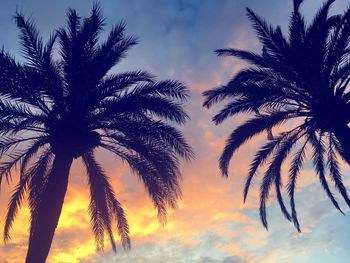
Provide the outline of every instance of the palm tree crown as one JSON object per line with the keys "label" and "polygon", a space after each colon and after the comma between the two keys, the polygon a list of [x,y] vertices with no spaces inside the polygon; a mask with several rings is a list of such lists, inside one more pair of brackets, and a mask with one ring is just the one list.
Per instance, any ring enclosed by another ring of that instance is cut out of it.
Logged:
{"label": "palm tree crown", "polygon": [[[5,241],[10,238],[9,231],[26,192],[28,196],[31,215],[29,246],[26,262],[45,262],[61,210],[68,181],[69,170],[73,160],[81,157],[86,168],[90,191],[90,200],[89,211],[98,249],[103,249],[104,234],[108,235],[114,250],[116,249],[111,223],[116,220],[118,233],[125,248],[130,248],[129,229],[125,214],[101,166],[96,160],[94,152],[99,147],[107,150],[124,160],[143,183],[157,210],[159,219],[166,221],[166,207],[176,207],[177,200],[181,196],[179,162],[182,157],[187,160],[192,157],[192,151],[182,135],[172,124],[183,124],[188,117],[181,106],[188,98],[188,91],[184,85],[173,80],[155,81],[153,76],[144,71],[133,71],[122,73],[109,73],[110,69],[124,57],[129,49],[137,43],[136,38],[124,36],[125,24],[121,23],[113,27],[105,41],[99,44],[99,37],[104,25],[104,21],[99,6],[95,4],[89,17],[81,19],[75,10],[69,9],[67,16],[67,25],[53,34],[45,45],[40,38],[33,22],[24,18],[22,14],[16,14],[15,20],[19,29],[22,48],[26,63],[19,63],[3,50],[0,55],[0,155],[2,162],[0,166],[0,179],[11,180],[11,173],[16,166],[20,167],[20,178],[9,203],[4,232]],[[58,47],[55,54],[56,42]]]}
{"label": "palm tree crown", "polygon": [[[269,133],[269,140],[257,152],[251,164],[244,190],[244,200],[246,199],[251,182],[259,169],[267,162],[267,169],[263,177],[260,190],[260,216],[263,224],[267,229],[266,210],[266,201],[269,197],[270,189],[274,185],[278,202],[285,217],[293,222],[300,232],[295,205],[294,196],[297,178],[305,161],[307,153],[311,153],[311,158],[323,188],[336,208],[341,210],[328,184],[327,173],[349,207],[350,200],[342,180],[339,164],[339,156],[350,164],[350,130],[347,125],[350,121],[350,94],[347,89],[350,78],[350,7],[341,15],[329,16],[329,9],[334,0],[327,0],[318,11],[311,23],[307,25],[299,10],[302,0],[294,0],[294,9],[291,15],[288,36],[284,36],[280,27],[271,26],[249,9],[247,9],[248,16],[252,23],[262,47],[261,54],[230,48],[215,51],[221,56],[233,56],[247,61],[251,66],[238,72],[227,85],[204,92],[205,99],[204,106],[208,108],[227,99],[229,103],[213,118],[214,124],[219,124],[229,117],[242,113],[250,113],[253,117],[237,127],[230,135],[220,159],[220,168],[224,176],[228,176],[228,168],[230,160],[237,149],[253,137],[265,131]],[[282,196],[281,165],[289,156],[291,160],[287,187],[291,208],[290,214],[284,203]],[[282,124],[282,131],[272,137],[271,129]]]}

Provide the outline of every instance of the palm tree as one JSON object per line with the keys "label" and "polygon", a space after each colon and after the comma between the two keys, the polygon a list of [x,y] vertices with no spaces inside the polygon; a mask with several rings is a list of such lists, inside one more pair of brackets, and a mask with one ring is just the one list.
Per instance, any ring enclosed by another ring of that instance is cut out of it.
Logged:
{"label": "palm tree", "polygon": [[[97,249],[103,249],[105,233],[109,238],[115,252],[116,247],[111,224],[116,220],[116,228],[125,249],[130,248],[129,227],[123,209],[117,199],[107,176],[95,156],[95,149],[100,148],[107,150],[126,162],[143,183],[158,212],[159,221],[165,222],[167,207],[176,207],[177,200],[181,196],[179,163],[180,159],[189,160],[192,156],[192,150],[174,124],[183,124],[188,117],[181,106],[188,98],[188,91],[184,85],[174,80],[155,81],[153,76],[144,71],[134,71],[122,73],[108,73],[126,54],[129,49],[137,43],[135,38],[124,36],[125,24],[121,23],[113,27],[105,41],[99,44],[99,37],[104,25],[104,21],[99,5],[94,5],[90,16],[86,18],[79,17],[76,11],[71,9],[67,13],[67,25],[53,34],[45,45],[40,37],[33,22],[25,19],[22,14],[16,14],[15,20],[20,31],[22,51],[26,60],[23,64],[16,62],[14,58],[2,51],[0,55],[0,130],[1,134],[0,147],[1,160],[0,171],[0,179],[11,180],[11,173],[15,167],[19,167],[20,177],[10,200],[4,230],[5,241],[10,238],[9,231],[26,192],[28,196],[31,218],[29,245],[26,262],[31,263],[45,262],[60,215],[67,187],[69,174],[73,160],[81,158],[86,168],[90,191],[90,200],[89,211],[91,218],[92,229],[96,239]],[[58,41],[58,53],[54,50]]]}
{"label": "palm tree", "polygon": [[[229,163],[236,150],[254,136],[267,131],[270,135],[268,140],[257,152],[251,164],[244,190],[245,201],[253,178],[262,167],[266,167],[260,190],[260,216],[263,224],[267,229],[266,204],[272,186],[274,185],[278,202],[284,215],[288,220],[293,221],[296,228],[300,231],[294,199],[297,179],[308,154],[310,155],[322,186],[335,207],[341,211],[336,199],[329,186],[330,179],[349,207],[350,202],[346,188],[343,183],[339,163],[339,157],[350,163],[350,130],[348,126],[350,119],[350,93],[348,89],[350,78],[350,7],[341,15],[329,16],[329,9],[334,0],[327,0],[318,11],[311,23],[307,25],[299,10],[302,0],[294,0],[294,7],[290,20],[288,38],[283,34],[281,28],[271,26],[248,8],[247,14],[252,23],[262,47],[261,54],[230,48],[216,51],[219,56],[233,56],[248,62],[250,66],[238,72],[227,85],[204,92],[205,99],[204,106],[208,108],[225,100],[229,101],[227,105],[213,117],[213,122],[218,125],[228,118],[241,113],[250,114],[251,118],[236,127],[227,140],[219,162],[222,175],[228,176]],[[287,188],[290,201],[291,213],[286,208],[282,195],[281,166],[286,159],[291,160]],[[281,126],[277,135],[272,136],[271,130],[277,126]]]}

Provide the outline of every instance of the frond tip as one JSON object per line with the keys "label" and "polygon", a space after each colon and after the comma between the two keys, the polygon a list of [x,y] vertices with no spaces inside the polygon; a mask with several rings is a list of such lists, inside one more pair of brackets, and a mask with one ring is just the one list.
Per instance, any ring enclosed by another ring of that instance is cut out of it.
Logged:
{"label": "frond tip", "polygon": [[122,244],[125,249],[130,249],[129,227],[125,215],[124,211],[121,205],[115,197],[114,191],[108,181],[108,178],[105,174],[100,166],[95,159],[92,152],[83,155],[83,160],[86,167],[89,178],[90,192],[90,198],[89,212],[91,216],[91,221],[96,241],[97,249],[101,251],[104,247],[104,233],[107,232],[114,251],[116,252],[116,247],[112,229],[112,220],[114,217],[117,222],[117,228]]}

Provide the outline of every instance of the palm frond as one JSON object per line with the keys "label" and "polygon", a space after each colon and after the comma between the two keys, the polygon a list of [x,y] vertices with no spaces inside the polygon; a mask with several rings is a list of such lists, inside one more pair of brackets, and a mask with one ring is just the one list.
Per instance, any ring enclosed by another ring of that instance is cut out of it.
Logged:
{"label": "palm frond", "polygon": [[10,234],[10,230],[17,215],[18,210],[20,207],[24,198],[24,194],[28,187],[28,182],[30,181],[31,177],[28,175],[24,176],[22,176],[20,181],[15,188],[12,195],[9,203],[4,227],[4,242],[5,242],[11,239]]}
{"label": "palm frond", "polygon": [[142,158],[156,171],[155,176],[167,186],[174,189],[179,188],[178,182],[178,178],[180,177],[179,165],[177,157],[173,154],[167,145],[156,141],[150,142],[133,137],[128,137],[114,135],[108,136],[113,139],[117,145],[123,146],[126,150],[132,151],[141,158]]}
{"label": "palm frond", "polygon": [[300,126],[290,132],[284,137],[276,151],[270,164],[263,178],[260,189],[260,217],[264,227],[267,229],[268,225],[266,217],[266,202],[269,196],[270,189],[273,183],[275,183],[277,194],[277,199],[279,203],[282,212],[286,218],[290,221],[291,217],[284,204],[280,190],[281,184],[281,167],[283,163],[288,156],[290,152],[293,148],[298,140],[305,134],[304,126]]}
{"label": "palm frond", "polygon": [[344,214],[340,207],[339,207],[338,203],[333,194],[329,188],[325,173],[324,155],[325,153],[324,144],[322,140],[322,134],[317,138],[316,134],[312,132],[310,134],[310,142],[312,146],[313,150],[313,154],[312,157],[314,166],[317,173],[322,186],[326,193],[329,198],[335,207],[343,214]]}
{"label": "palm frond", "polygon": [[25,57],[30,63],[30,65],[39,68],[42,66],[43,52],[43,43],[34,24],[32,20],[26,20],[23,15],[17,12],[14,18],[16,22],[17,26],[20,30],[20,37],[22,46],[22,50]]}
{"label": "palm frond", "polygon": [[261,56],[255,53],[247,51],[230,48],[226,48],[228,49],[219,49],[214,52],[219,56],[233,56],[241,59],[253,65],[265,68],[269,66],[269,65],[265,59]]}
{"label": "palm frond", "polygon": [[[304,19],[301,14],[299,9],[302,2],[303,1],[294,1],[294,8],[290,19],[289,28],[289,42],[291,49],[297,50],[303,48],[302,44],[304,43],[305,39],[306,25]],[[295,58],[290,58],[293,59]]]}
{"label": "palm frond", "polygon": [[295,154],[293,159],[292,160],[291,165],[289,171],[289,182],[287,188],[290,199],[291,211],[291,216],[294,224],[298,231],[300,232],[300,225],[297,216],[297,214],[295,206],[295,200],[294,196],[296,185],[297,178],[302,167],[304,162],[305,156],[306,147],[309,140],[309,138],[307,138],[301,147]]}
{"label": "palm frond", "polygon": [[92,63],[92,66],[96,66],[92,69],[98,70],[96,76],[97,80],[101,79],[110,69],[118,63],[121,59],[125,57],[130,48],[137,44],[137,38],[130,36],[126,37],[124,34],[125,26],[126,26],[124,22],[121,23],[113,27],[108,36],[107,40],[98,47],[96,51],[96,55]]}
{"label": "palm frond", "polygon": [[84,164],[85,164],[89,178],[91,199],[89,209],[90,214],[97,245],[99,249],[103,248],[103,236],[104,231],[107,231],[114,251],[116,251],[115,241],[113,236],[111,219],[113,214],[117,220],[118,226],[118,231],[124,248],[129,248],[130,246],[129,229],[124,212],[120,204],[116,199],[112,188],[108,181],[108,177],[104,173],[102,169],[95,159],[92,152],[83,155]]}
{"label": "palm frond", "polygon": [[344,199],[348,206],[350,206],[350,201],[346,188],[343,183],[340,171],[339,163],[336,156],[334,148],[334,142],[332,136],[329,136],[329,145],[328,154],[327,165],[329,168],[330,173],[331,177],[334,182],[335,186],[338,190]]}
{"label": "palm frond", "polygon": [[227,140],[226,145],[222,154],[219,162],[221,171],[224,176],[228,176],[228,169],[229,163],[235,151],[248,140],[264,131],[265,131],[284,122],[291,117],[290,112],[277,112],[269,115],[259,115],[249,120],[235,129],[231,134]]}
{"label": "palm frond", "polygon": [[[256,93],[253,98],[247,96],[233,101],[229,103],[213,117],[213,121],[216,125],[220,124],[228,118],[236,115],[240,113],[258,113],[264,110],[267,111],[271,108],[280,108],[280,105],[285,106],[284,101],[272,100],[267,99],[263,96],[258,96]],[[273,95],[271,94],[266,95],[271,98]],[[289,108],[290,113],[294,112]],[[301,115],[301,113],[298,114]]]}
{"label": "palm frond", "polygon": [[280,93],[281,91],[273,89],[272,85],[267,85],[265,86],[259,85],[260,82],[270,78],[272,80],[277,78],[276,74],[273,70],[258,68],[248,68],[239,72],[231,79],[227,85],[223,86],[203,92],[203,94],[206,98],[203,104],[204,107],[210,108],[211,106],[220,102],[227,98],[231,99],[257,93],[261,94],[262,92],[271,94],[276,91]]}
{"label": "palm frond", "polygon": [[121,239],[122,245],[124,249],[129,250],[131,247],[131,243],[129,235],[129,226],[126,217],[125,213],[119,201],[115,198],[115,193],[114,195],[113,190],[111,190],[107,192],[107,193],[109,197],[109,202],[110,210],[114,212],[115,219],[117,222],[117,227],[118,233]]}
{"label": "palm frond", "polygon": [[12,56],[6,53],[2,50],[0,53],[0,75],[1,95],[3,96],[5,95],[11,98],[17,98],[21,97],[23,88],[26,86],[24,82],[25,76],[24,70],[22,66],[17,62],[15,60]]}
{"label": "palm frond", "polygon": [[248,194],[252,179],[253,179],[257,172],[259,168],[260,167],[264,165],[267,161],[268,159],[280,145],[283,142],[294,132],[298,129],[300,129],[300,126],[299,126],[288,132],[284,132],[274,138],[264,145],[259,149],[250,165],[250,167],[246,181],[244,189],[244,202],[245,202]]}
{"label": "palm frond", "polygon": [[92,154],[93,153],[87,153],[82,156],[87,172],[89,178],[90,192],[90,198],[89,211],[91,218],[92,225],[98,251],[99,250],[103,250],[104,246],[104,232],[107,232],[114,251],[116,251],[116,247],[114,238],[112,230],[112,225],[111,220],[112,216],[107,203],[106,183],[107,179],[102,169],[96,162]]}
{"label": "palm frond", "polygon": [[180,104],[166,98],[150,96],[139,96],[130,94],[132,95],[127,95],[119,99],[113,100],[105,103],[100,107],[106,109],[101,111],[97,117],[100,119],[103,118],[113,118],[113,116],[120,114],[128,114],[138,116],[136,115],[147,116],[149,115],[174,122],[179,124],[183,124],[189,117]]}
{"label": "palm frond", "polygon": [[[336,72],[333,76],[336,83],[338,79],[336,74],[341,66],[347,59],[346,54],[349,46],[350,32],[350,7],[348,7],[331,33],[329,38],[328,45],[326,61],[325,61],[328,66],[328,72]],[[340,90],[336,93],[342,95],[346,87],[345,85],[340,85]],[[341,80],[344,76],[339,76]]]}
{"label": "palm frond", "polygon": [[90,52],[94,53],[97,47],[98,39],[101,32],[105,24],[105,20],[103,17],[101,8],[99,4],[98,3],[94,3],[94,4],[91,11],[90,17],[84,20],[81,31],[83,32],[86,31],[86,32],[89,36],[87,43],[88,43],[88,46],[91,51]]}
{"label": "palm frond", "polygon": [[106,144],[101,144],[101,148],[102,147],[110,151],[118,156],[123,160],[127,162],[131,169],[138,177],[143,183],[147,192],[150,196],[154,205],[158,212],[158,218],[161,223],[165,223],[166,221],[167,213],[166,209],[168,204],[172,208],[176,208],[176,202],[181,194],[180,188],[171,188],[161,180],[162,177],[158,174],[156,169],[146,160],[140,156],[135,155],[115,146],[113,146]]}
{"label": "palm frond", "polygon": [[[3,161],[0,165],[0,183],[2,180],[3,176],[5,176],[7,181],[11,180],[12,175],[11,173],[14,168],[18,165],[20,164],[21,160],[26,159],[26,162],[36,151],[37,153],[38,149],[48,142],[46,138],[45,137],[41,138],[34,138],[32,144],[27,147],[27,148],[23,150],[15,151],[13,153],[9,154],[9,160],[5,161]],[[5,140],[4,144],[0,146],[0,151],[3,151],[1,155],[9,149],[9,148],[19,144],[21,142],[30,140],[32,139],[25,138],[27,139],[23,139]]]}
{"label": "palm frond", "polygon": [[251,21],[258,37],[261,42],[266,49],[273,54],[278,57],[281,57],[281,54],[285,49],[286,42],[282,34],[281,35],[281,30],[279,29],[274,30],[272,26],[267,24],[268,23],[254,13],[251,9],[247,8],[247,15],[248,17]]}
{"label": "palm frond", "polygon": [[122,118],[115,118],[113,122],[109,122],[105,124],[101,124],[98,126],[106,130],[107,134],[113,134],[117,132],[121,132],[123,134],[127,137],[140,139],[144,141],[151,142],[157,142],[163,145],[161,148],[165,148],[169,149],[169,152],[173,152],[177,155],[188,160],[192,159],[194,154],[191,148],[187,143],[183,135],[177,129],[172,126],[161,121],[155,121],[151,119],[147,118],[143,118],[139,120],[131,118]]}
{"label": "palm frond", "polygon": [[40,157],[31,167],[27,172],[28,176],[31,178],[28,185],[29,196],[28,197],[29,202],[29,206],[31,214],[30,235],[32,235],[37,225],[36,223],[38,218],[38,211],[39,205],[43,197],[43,191],[44,191],[48,174],[50,172],[53,154],[50,148],[48,148],[42,153]]}
{"label": "palm frond", "polygon": [[159,97],[163,97],[171,99],[173,99],[180,102],[181,103],[187,101],[189,97],[188,90],[183,84],[177,81],[171,80],[163,80],[165,81],[161,81],[153,83],[149,83],[137,85],[133,91],[132,90],[132,94],[136,94],[139,96],[143,96],[145,95]]}
{"label": "palm frond", "polygon": [[91,93],[91,99],[95,99],[97,101],[101,101],[106,98],[111,97],[119,97],[121,91],[130,87],[131,86],[136,84],[140,82],[153,82],[153,76],[145,71],[131,71],[127,72],[118,74],[111,74],[103,78],[98,85],[96,91]]}

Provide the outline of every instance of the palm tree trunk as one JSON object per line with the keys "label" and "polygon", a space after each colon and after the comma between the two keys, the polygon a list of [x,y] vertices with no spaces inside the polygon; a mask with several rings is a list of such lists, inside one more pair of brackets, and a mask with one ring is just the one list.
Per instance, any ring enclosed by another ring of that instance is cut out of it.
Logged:
{"label": "palm tree trunk", "polygon": [[49,253],[50,248],[56,227],[58,223],[61,212],[68,183],[69,172],[73,159],[71,155],[63,153],[57,153],[55,156],[50,174],[48,180],[47,186],[44,191],[42,200],[38,208],[38,218],[35,226],[30,234],[29,242],[29,246],[26,259],[26,263],[44,263]]}
{"label": "palm tree trunk", "polygon": [[350,128],[346,125],[341,125],[343,126],[339,126],[335,127],[334,132],[334,133],[338,140],[341,145],[343,153],[342,155],[343,157],[347,162],[350,166]]}

